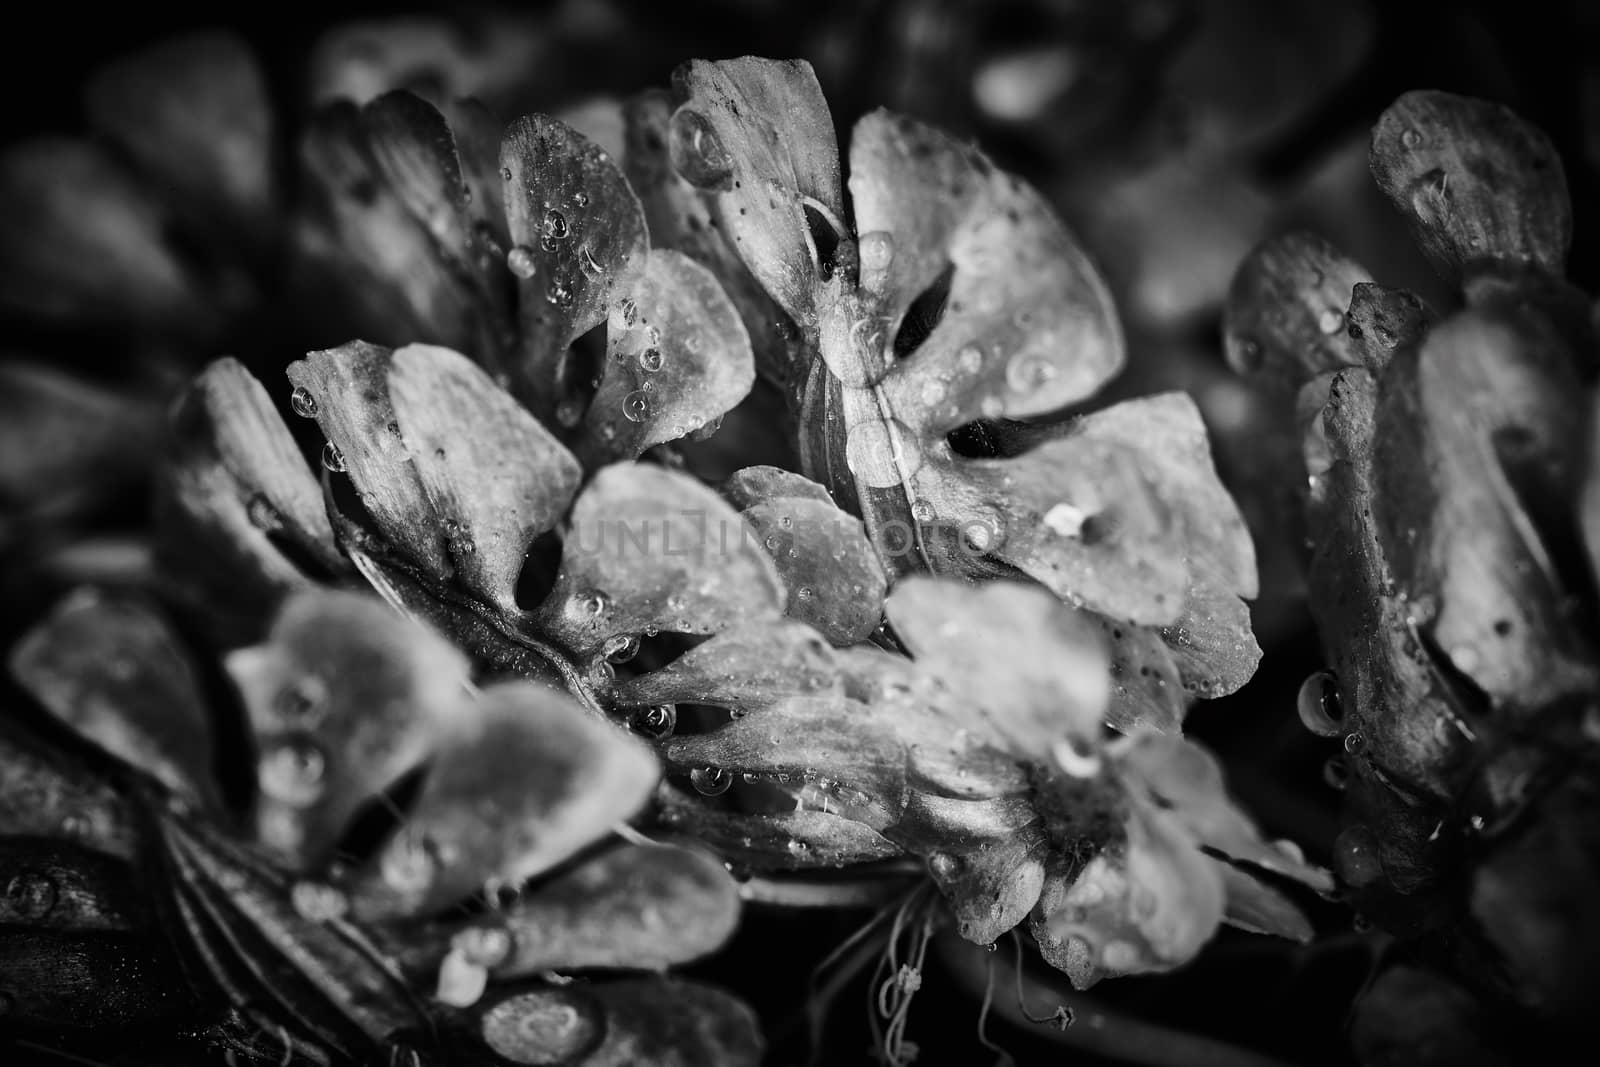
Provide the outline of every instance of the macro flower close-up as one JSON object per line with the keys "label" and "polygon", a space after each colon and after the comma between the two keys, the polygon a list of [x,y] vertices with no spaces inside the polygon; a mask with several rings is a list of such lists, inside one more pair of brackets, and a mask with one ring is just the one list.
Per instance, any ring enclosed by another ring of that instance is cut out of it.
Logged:
{"label": "macro flower close-up", "polygon": [[1600,746],[1600,322],[1595,234],[1600,22],[1574,5],[1005,0],[1001,3],[552,0],[539,3],[282,13],[125,11],[80,27],[63,11],[12,43],[0,185],[0,1060],[6,1063],[754,1067],[759,1064],[1495,1065],[1558,1057],[1591,1035]]}

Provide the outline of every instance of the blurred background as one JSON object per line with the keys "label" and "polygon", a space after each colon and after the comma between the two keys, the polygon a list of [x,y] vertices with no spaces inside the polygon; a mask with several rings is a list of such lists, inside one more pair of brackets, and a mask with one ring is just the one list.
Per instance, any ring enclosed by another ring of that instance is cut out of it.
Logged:
{"label": "blurred background", "polygon": [[[1111,280],[1129,336],[1131,368],[1106,399],[1176,388],[1191,391],[1208,417],[1220,470],[1253,522],[1263,578],[1255,625],[1266,656],[1258,678],[1235,696],[1199,707],[1191,728],[1224,756],[1233,789],[1274,835],[1293,838],[1323,862],[1336,830],[1336,774],[1325,767],[1332,748],[1301,729],[1293,708],[1301,681],[1320,667],[1298,573],[1300,546],[1276,440],[1288,413],[1227,371],[1219,344],[1221,307],[1236,264],[1265,236],[1302,227],[1323,233],[1385,284],[1409,286],[1439,307],[1451,301],[1367,176],[1367,131],[1380,112],[1406,89],[1438,88],[1504,102],[1550,135],[1565,163],[1577,219],[1572,280],[1592,292],[1600,262],[1594,207],[1600,170],[1600,5],[1574,0],[1477,3],[1241,0],[570,0],[505,8],[357,3],[298,10],[230,4],[202,14],[126,4],[106,11],[36,3],[0,39],[0,122],[4,142],[84,131],[83,85],[102,63],[173,34],[207,27],[235,30],[261,57],[286,146],[319,100],[409,82],[481,98],[504,120],[532,110],[582,115],[595,101],[665,84],[681,60],[755,54],[811,60],[844,140],[857,116],[884,105],[966,136],[1048,194]],[[988,1035],[1019,1062],[1251,1063],[1347,1063],[1349,1007],[1383,945],[1354,915],[1332,903],[1316,916],[1325,936],[1305,949],[1227,933],[1195,965],[1175,975],[1108,983],[1073,1001],[1105,1012],[1106,1032],[1033,1025],[1020,1018],[1018,996],[1047,1017],[1062,993],[1036,958],[948,945],[913,1007],[908,1034],[925,1049],[921,1062],[988,1064],[999,1057],[978,1040],[977,1013],[986,982],[996,987]],[[8,640],[76,571],[52,556],[63,542],[48,533],[67,516],[89,542],[115,548],[117,533],[142,519],[143,475],[164,388],[223,351],[269,367],[345,339],[289,301],[291,288],[252,265],[256,299],[199,331],[65,325],[13,300],[0,301],[0,362],[24,353],[88,384],[119,432],[117,456],[92,507],[65,502],[43,518],[13,508],[73,463],[103,461],[104,454],[62,454],[19,391],[0,398],[0,640]],[[754,910],[733,947],[694,970],[742,992],[764,1015],[777,1063],[804,1062],[810,970],[868,915]],[[854,1063],[867,1058],[865,976],[835,1001],[817,1063]],[[374,48],[360,24],[408,18],[428,45],[416,54]]]}

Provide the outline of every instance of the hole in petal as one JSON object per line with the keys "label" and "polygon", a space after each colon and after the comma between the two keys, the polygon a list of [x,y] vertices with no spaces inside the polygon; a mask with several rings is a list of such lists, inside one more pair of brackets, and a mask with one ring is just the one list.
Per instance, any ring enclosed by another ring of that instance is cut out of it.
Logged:
{"label": "hole in petal", "polygon": [[816,253],[820,274],[824,280],[831,279],[838,265],[837,260],[841,240],[841,236],[831,221],[819,209],[807,202],[802,204],[812,243]]}
{"label": "hole in petal", "polygon": [[915,299],[908,309],[894,337],[893,352],[896,359],[904,359],[920,347],[941,321],[948,303],[954,271],[954,264],[948,264],[936,280]]}
{"label": "hole in petal", "polygon": [[556,531],[547,531],[536,538],[530,547],[518,577],[515,598],[518,605],[530,610],[544,602],[553,588],[560,568],[562,553],[562,540]]}
{"label": "hole in petal", "polygon": [[978,421],[963,425],[950,432],[946,439],[952,451],[961,456],[969,458],[995,458],[1002,455],[1001,442],[993,424],[985,421]]}

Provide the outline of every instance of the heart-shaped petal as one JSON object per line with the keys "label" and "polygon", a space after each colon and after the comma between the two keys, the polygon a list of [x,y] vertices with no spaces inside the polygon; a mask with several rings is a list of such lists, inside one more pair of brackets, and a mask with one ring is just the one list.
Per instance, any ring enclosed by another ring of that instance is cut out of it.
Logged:
{"label": "heart-shaped petal", "polygon": [[614,638],[662,631],[705,635],[778,615],[783,588],[768,556],[748,540],[744,523],[717,495],[689,476],[645,464],[615,464],[599,471],[578,498],[572,510],[560,573],[549,597],[535,615],[536,622],[579,656],[593,656]]}
{"label": "heart-shaped petal", "polygon": [[1022,758],[1041,759],[1055,743],[1070,737],[1095,738],[1109,697],[1108,659],[1098,628],[1087,618],[1040,590],[1009,582],[972,587],[951,581],[912,577],[898,584],[885,605],[892,624],[923,670],[936,675],[973,705],[994,737]]}
{"label": "heart-shaped petal", "polygon": [[648,448],[684,437],[734,407],[749,391],[755,379],[748,335],[736,309],[710,271],[681,253],[659,249],[645,256],[643,266],[611,310],[607,334],[607,361],[574,448],[589,467],[617,458],[634,459]]}
{"label": "heart-shaped petal", "polygon": [[1502,105],[1437,91],[1415,91],[1404,94],[1385,111],[1373,129],[1370,161],[1375,181],[1408,221],[1425,253],[1451,277],[1459,277],[1472,262],[1496,259],[1531,263],[1556,276],[1562,275],[1572,236],[1571,203],[1560,158],[1545,134]]}
{"label": "heart-shaped petal", "polygon": [[802,476],[770,467],[753,467],[738,471],[722,488],[772,556],[788,593],[786,614],[810,624],[840,648],[864,641],[880,623],[888,578],[859,520],[838,508],[822,486]]}
{"label": "heart-shaped petal", "polygon": [[452,735],[431,762],[427,776],[405,822],[371,865],[354,876],[351,902],[366,915],[426,914],[464,899],[491,881],[516,885],[555,866],[604,836],[615,823],[634,814],[655,788],[658,772],[654,756],[641,742],[580,709],[569,697],[533,683],[507,683],[489,687],[453,724]]}
{"label": "heart-shaped petal", "polygon": [[441,637],[397,613],[376,598],[341,592],[305,592],[287,601],[265,643],[230,653],[225,665],[241,695],[259,754],[256,834],[263,844],[295,867],[307,867],[326,859],[361,807],[431,756],[462,713],[469,674],[465,658]]}

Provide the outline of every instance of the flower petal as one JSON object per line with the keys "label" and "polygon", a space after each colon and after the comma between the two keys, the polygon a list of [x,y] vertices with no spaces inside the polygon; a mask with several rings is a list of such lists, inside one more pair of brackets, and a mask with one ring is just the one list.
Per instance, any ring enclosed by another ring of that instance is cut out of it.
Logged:
{"label": "flower petal", "polygon": [[1298,231],[1269,238],[1254,248],[1235,273],[1224,312],[1224,347],[1229,364],[1241,374],[1256,375],[1279,390],[1293,392],[1311,377],[1362,362],[1346,316],[1355,286],[1372,283],[1368,272],[1319,235]]}
{"label": "flower petal", "polygon": [[971,587],[950,581],[908,577],[896,586],[886,605],[889,620],[922,669],[939,677],[973,705],[993,735],[1022,758],[1041,759],[1053,744],[1067,737],[1096,737],[1109,695],[1108,659],[1100,634],[1087,618],[1039,590],[1010,582]]}
{"label": "flower petal", "polygon": [[534,1065],[562,1063],[580,1067],[689,1067],[706,1063],[725,1067],[757,1067],[765,1049],[756,1015],[737,998],[712,987],[681,980],[657,978],[541,988],[496,998],[475,1009],[482,1039],[505,1063]]}
{"label": "flower petal", "polygon": [[77,843],[130,861],[138,854],[139,836],[131,807],[102,777],[61,752],[58,746],[48,746],[23,733],[14,715],[0,716],[0,759],[8,771],[0,785],[0,834],[50,837]]}
{"label": "flower petal", "polygon": [[460,584],[505,611],[515,610],[515,586],[531,544],[538,535],[554,527],[576,490],[582,473],[576,461],[542,425],[466,358],[447,349],[412,344],[395,352],[388,374],[389,395],[405,446],[428,499],[445,532],[445,545]]}
{"label": "flower petal", "polygon": [[832,119],[810,64],[802,60],[782,61],[745,57],[721,62],[693,61],[675,71],[673,89],[678,106],[669,123],[669,150],[675,171],[709,196],[717,226],[734,242],[744,263],[788,315],[805,329],[816,323],[815,284],[821,271],[819,252],[807,211],[813,211],[835,241],[844,215],[840,185],[839,162]]}
{"label": "flower petal", "polygon": [[917,121],[878,110],[859,121],[852,136],[850,187],[863,248],[861,289],[880,298],[876,311],[889,319],[885,351],[914,324],[905,322],[913,303],[953,268],[944,313],[909,358],[894,361],[886,372],[842,373],[826,343],[822,351],[832,371],[848,386],[879,380],[898,418],[917,429],[942,435],[960,424],[998,415],[1017,418],[1050,413],[1092,394],[1122,367],[1123,339],[1108,289],[1076,240],[1036,191],[994,167],[982,154]]}
{"label": "flower petal", "polygon": [[163,478],[158,511],[166,536],[163,548],[170,569],[208,590],[227,590],[227,597],[199,596],[203,600],[228,604],[227,616],[244,616],[243,631],[256,630],[284,594],[309,585],[308,564],[330,574],[343,569],[320,489],[262,385],[237,361],[226,357],[209,365],[177,400],[171,418],[173,445]]}
{"label": "flower petal", "polygon": [[431,755],[462,713],[469,674],[465,658],[440,636],[398,614],[374,597],[320,590],[289,598],[264,643],[229,654],[225,665],[242,697],[257,751],[260,796],[256,812],[256,837],[283,860],[303,869],[326,859],[361,807]]}
{"label": "flower petal", "polygon": [[812,627],[785,619],[775,619],[726,630],[701,643],[662,668],[618,681],[613,691],[617,706],[627,708],[687,702],[728,708],[738,714],[765,707],[789,697],[841,691],[837,668],[830,647]]}
{"label": "flower petal", "polygon": [[1217,860],[1212,860],[1221,870],[1226,898],[1225,922],[1234,927],[1256,933],[1277,936],[1305,944],[1312,940],[1316,933],[1309,920],[1285,895],[1249,873]]}
{"label": "flower petal", "polygon": [[548,115],[527,115],[512,123],[504,135],[500,155],[506,209],[513,254],[527,257],[530,273],[518,272],[522,356],[514,370],[514,393],[538,414],[552,415],[571,374],[566,364],[566,351],[572,342],[604,321],[616,293],[627,292],[636,273],[643,269],[648,246],[642,209],[616,162],[588,138]]}
{"label": "flower petal", "polygon": [[888,578],[859,520],[838,508],[822,486],[802,476],[770,467],[753,467],[736,472],[723,489],[772,556],[788,592],[786,615],[809,623],[836,645],[843,647],[864,641],[880,623]]}
{"label": "flower petal", "polygon": [[1041,823],[1032,823],[972,850],[931,852],[927,858],[928,870],[952,907],[961,936],[977,944],[991,944],[1022,921],[1039,900],[1045,879],[1046,838]]}
{"label": "flower petal", "polygon": [[748,336],[737,311],[710,272],[678,251],[658,250],[646,254],[642,270],[611,310],[607,334],[607,361],[574,449],[589,467],[618,458],[634,459],[650,447],[678,439],[723,415],[747,395],[754,382],[754,367]]}
{"label": "flower petal", "polygon": [[810,808],[779,812],[739,812],[687,795],[673,788],[658,790],[659,817],[665,825],[691,834],[731,862],[761,869],[825,869],[870,862],[902,855],[904,849],[867,825],[843,816]]}
{"label": "flower petal", "polygon": [[569,697],[533,683],[509,683],[489,687],[456,721],[451,735],[431,762],[427,778],[402,827],[352,884],[352,903],[365,915],[427,914],[466,898],[492,880],[515,885],[550,869],[604,836],[613,824],[634,814],[653,792],[659,771],[649,749],[626,733],[582,711]]}
{"label": "flower petal", "polygon": [[654,630],[707,635],[778,615],[783,586],[765,553],[747,542],[743,521],[715,494],[691,477],[654,466],[616,463],[599,471],[574,503],[560,573],[549,597],[535,615],[540,625],[578,655],[593,656],[613,637],[640,635]]}
{"label": "flower petal", "polygon": [[424,932],[421,936],[431,942],[429,950],[408,961],[414,966],[435,967],[449,945],[502,930],[512,941],[505,957],[489,966],[491,979],[506,979],[552,971],[566,973],[576,969],[664,970],[714,952],[731,936],[739,920],[739,889],[720,861],[702,851],[683,847],[618,845],[527,891],[510,908]]}
{"label": "flower petal", "polygon": [[159,613],[135,600],[106,597],[84,588],[63,601],[11,651],[10,666],[14,675],[52,714],[80,734],[132,766],[147,773],[187,800],[215,804],[218,797],[212,776],[212,734],[206,699],[178,636]]}
{"label": "flower petal", "polygon": [[1401,96],[1385,111],[1373,129],[1370,159],[1374,180],[1407,219],[1424,251],[1444,271],[1457,278],[1472,262],[1491,259],[1531,262],[1552,275],[1562,276],[1572,236],[1571,203],[1559,155],[1544,133],[1499,104],[1436,91],[1412,91]]}

